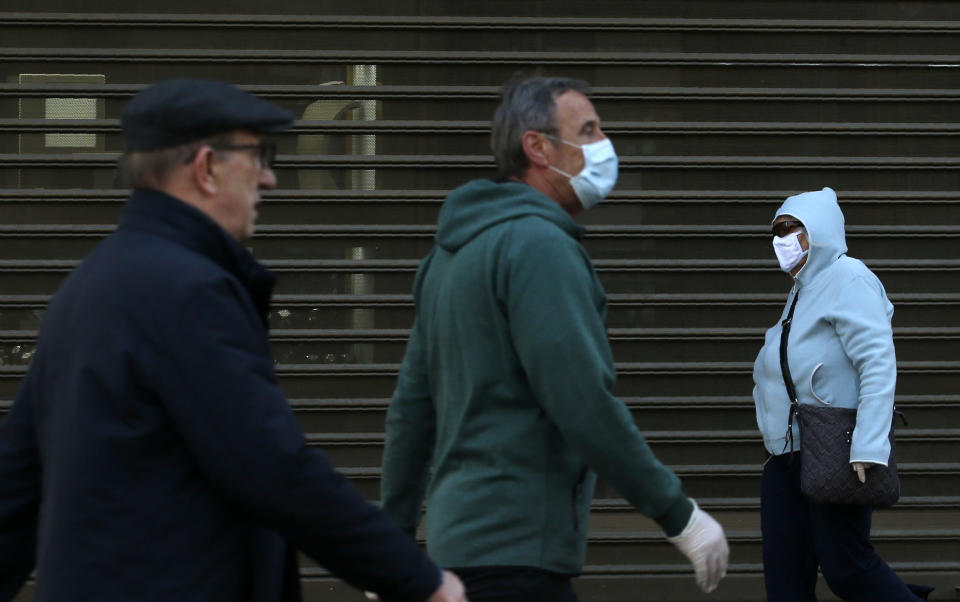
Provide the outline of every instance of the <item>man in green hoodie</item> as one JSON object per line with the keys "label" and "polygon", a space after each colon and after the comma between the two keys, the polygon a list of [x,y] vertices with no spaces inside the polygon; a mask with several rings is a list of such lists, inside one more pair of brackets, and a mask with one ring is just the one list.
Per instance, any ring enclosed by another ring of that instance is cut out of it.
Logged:
{"label": "man in green hoodie", "polygon": [[585,554],[588,516],[597,473],[645,515],[652,518],[694,565],[697,584],[705,591],[712,591],[726,572],[728,548],[722,527],[683,493],[679,479],[653,455],[625,405],[611,394],[616,374],[605,328],[606,296],[580,239],[584,230],[571,217],[603,199],[616,183],[618,159],[581,81],[562,78],[531,78],[509,82],[494,117],[491,144],[501,179],[472,181],[450,193],[440,213],[435,246],[421,264],[414,285],[416,318],[388,413],[382,487],[383,510],[413,537],[418,526],[422,499],[427,496],[427,545],[430,556],[462,577],[471,600],[576,601],[569,579],[581,572]]}

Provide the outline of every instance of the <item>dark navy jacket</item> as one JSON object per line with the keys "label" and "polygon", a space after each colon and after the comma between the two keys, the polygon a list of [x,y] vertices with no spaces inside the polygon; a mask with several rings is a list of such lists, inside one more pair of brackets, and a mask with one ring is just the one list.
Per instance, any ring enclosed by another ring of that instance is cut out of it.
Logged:
{"label": "dark navy jacket", "polygon": [[36,567],[38,602],[257,601],[299,600],[295,549],[300,549],[353,585],[385,593],[384,600],[425,600],[440,584],[439,569],[331,466],[324,453],[309,448],[276,381],[267,335],[266,315],[274,277],[203,213],[161,192],[138,190],[131,196],[121,225],[66,279],[47,309],[35,356],[11,412],[0,427],[0,601],[10,600]]}

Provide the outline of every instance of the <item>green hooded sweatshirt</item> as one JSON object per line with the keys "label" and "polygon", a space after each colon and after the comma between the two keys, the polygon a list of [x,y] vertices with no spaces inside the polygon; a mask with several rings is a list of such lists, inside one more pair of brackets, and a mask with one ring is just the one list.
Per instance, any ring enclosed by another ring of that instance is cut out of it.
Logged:
{"label": "green hooded sweatshirt", "polygon": [[679,479],[653,455],[625,405],[613,395],[615,371],[605,328],[606,296],[579,238],[584,231],[554,201],[523,183],[475,180],[451,192],[440,213],[435,246],[420,265],[414,287],[416,318],[387,417],[387,439],[383,462],[382,499],[384,511],[412,536],[416,532],[424,493],[427,498],[427,543],[429,555],[443,567],[528,566],[577,575],[584,562],[588,515],[597,473],[643,513],[657,521],[669,536],[678,534],[689,521],[693,506],[682,491]]}

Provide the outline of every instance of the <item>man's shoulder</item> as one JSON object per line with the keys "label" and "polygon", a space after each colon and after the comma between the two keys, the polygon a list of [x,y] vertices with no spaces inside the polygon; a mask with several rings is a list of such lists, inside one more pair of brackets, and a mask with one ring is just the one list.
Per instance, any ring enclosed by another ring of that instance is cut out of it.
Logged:
{"label": "man's shoulder", "polygon": [[559,225],[544,216],[532,214],[511,219],[506,225],[511,228],[511,242],[514,247],[536,253],[574,252],[578,254],[583,251],[582,245],[578,239],[572,236]]}
{"label": "man's shoulder", "polygon": [[573,237],[559,225],[545,216],[534,214],[528,214],[515,217],[509,220],[515,230],[522,233],[528,237],[535,237],[545,239],[552,239],[568,241],[576,243],[577,239]]}
{"label": "man's shoulder", "polygon": [[102,242],[81,264],[67,281],[75,287],[86,288],[90,286],[103,289],[102,293],[128,297],[146,296],[155,299],[168,299],[188,295],[199,287],[214,285],[232,279],[227,271],[202,253],[176,242],[148,232],[119,229]]}
{"label": "man's shoulder", "polygon": [[192,279],[203,279],[220,276],[227,273],[225,269],[199,251],[179,242],[154,233],[131,230],[119,230],[106,241],[108,254],[119,253],[125,260],[121,265],[125,268],[133,270],[148,277],[166,276],[181,281]]}

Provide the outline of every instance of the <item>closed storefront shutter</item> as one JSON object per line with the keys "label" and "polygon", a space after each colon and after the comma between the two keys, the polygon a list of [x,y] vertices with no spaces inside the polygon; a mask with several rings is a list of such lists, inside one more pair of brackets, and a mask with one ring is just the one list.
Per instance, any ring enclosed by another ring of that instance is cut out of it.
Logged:
{"label": "closed storefront shutter", "polygon": [[[960,584],[960,203],[957,114],[960,106],[960,14],[954,2],[566,1],[463,3],[449,2],[230,3],[230,14],[200,14],[194,3],[179,1],[141,11],[104,0],[87,0],[79,10],[64,10],[61,3],[12,1],[0,11],[0,417],[7,411],[30,360],[45,305],[64,276],[117,224],[127,193],[114,168],[122,148],[119,116],[129,98],[149,83],[176,76],[227,80],[293,111],[298,119],[291,131],[278,135],[277,190],[266,193],[251,251],[280,276],[270,323],[279,380],[312,444],[325,450],[367,497],[377,500],[385,412],[413,318],[412,281],[419,260],[430,250],[438,212],[446,192],[469,179],[494,175],[487,136],[500,85],[517,71],[584,78],[621,160],[620,182],[609,200],[578,218],[589,228],[585,241],[609,297],[608,325],[618,370],[617,390],[659,456],[681,476],[686,490],[725,525],[731,544],[731,573],[711,600],[763,600],[759,521],[760,442],[752,402],[752,364],[766,328],[778,319],[791,282],[776,266],[768,232],[774,209],[790,194],[829,186],[837,190],[846,216],[849,252],[878,273],[896,307],[894,322],[899,368],[897,403],[911,422],[897,434],[904,499],[874,516],[873,545],[909,581],[934,584],[945,601]],[[584,601],[700,599],[687,564],[656,528],[601,482],[593,506],[587,565],[576,586]],[[307,600],[361,600],[356,592],[305,558],[302,567]]]}

